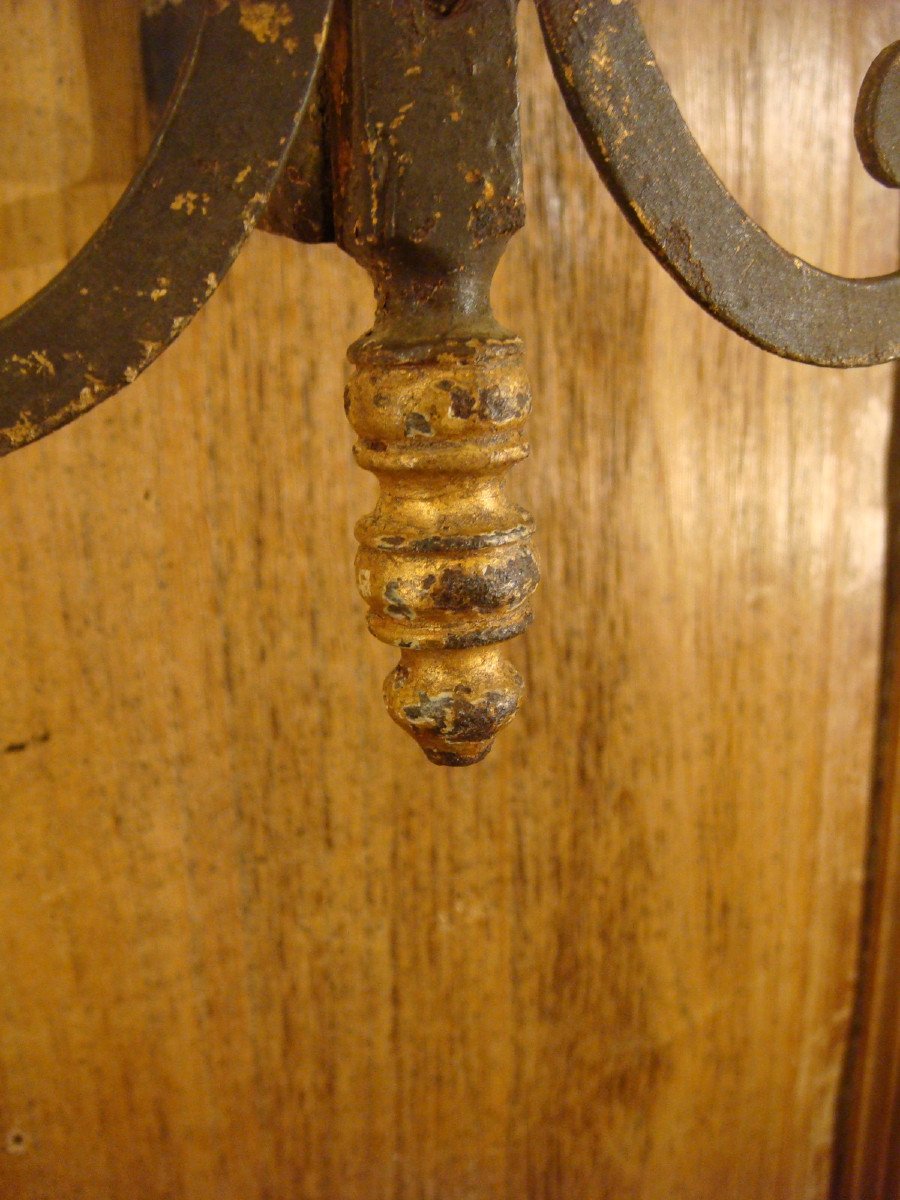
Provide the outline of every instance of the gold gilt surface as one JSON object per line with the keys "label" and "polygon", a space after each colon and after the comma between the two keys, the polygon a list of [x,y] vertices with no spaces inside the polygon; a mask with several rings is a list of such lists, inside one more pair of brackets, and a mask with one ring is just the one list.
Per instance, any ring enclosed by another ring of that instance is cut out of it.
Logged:
{"label": "gold gilt surface", "polygon": [[[639,245],[593,175],[553,86],[530,7],[522,5],[523,109],[530,223],[510,249],[495,290],[500,317],[524,337],[535,396],[532,458],[514,472],[512,491],[537,516],[543,575],[534,628],[510,650],[529,683],[525,706],[484,764],[456,773],[433,768],[384,714],[379,689],[395,653],[368,636],[353,576],[353,522],[372,507],[374,483],[354,466],[341,402],[347,345],[369,325],[372,295],[361,271],[332,247],[306,248],[258,234],[204,314],[136,386],[67,429],[0,464],[0,1198],[8,1200],[814,1200],[826,1197],[835,1099],[854,987],[878,648],[890,370],[843,374],[771,361],[699,313]],[[862,275],[894,267],[896,206],[858,166],[849,132],[856,89],[871,58],[897,32],[893,0],[645,2],[640,6],[661,61],[708,155],[755,215],[796,251],[831,269]],[[143,144],[134,5],[115,0],[0,0],[0,308],[24,298],[77,248],[123,186]]]}

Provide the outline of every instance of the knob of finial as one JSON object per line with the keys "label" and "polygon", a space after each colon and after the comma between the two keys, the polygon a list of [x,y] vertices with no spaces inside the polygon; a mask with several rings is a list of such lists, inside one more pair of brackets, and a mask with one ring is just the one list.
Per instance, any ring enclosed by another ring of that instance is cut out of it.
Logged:
{"label": "knob of finial", "polygon": [[523,680],[511,663],[494,647],[467,650],[403,651],[398,664],[384,682],[384,698],[390,716],[417,741],[430,761],[441,766],[467,766],[481,761],[491,749],[494,737],[515,714],[524,689]]}

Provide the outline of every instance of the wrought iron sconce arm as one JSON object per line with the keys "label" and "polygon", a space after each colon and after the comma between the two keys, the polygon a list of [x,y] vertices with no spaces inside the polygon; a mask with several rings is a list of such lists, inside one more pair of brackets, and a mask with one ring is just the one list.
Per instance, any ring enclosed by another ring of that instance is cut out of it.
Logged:
{"label": "wrought iron sconce arm", "polygon": [[[63,426],[133,381],[179,334],[218,286],[262,212],[287,156],[319,64],[331,0],[297,0],[292,6],[293,53],[283,41],[245,19],[253,6],[203,4],[190,10],[188,49],[168,110],[145,162],[108,218],[74,259],[48,285],[0,323],[0,455],[11,452]],[[235,86],[240,79],[253,81],[252,87]]]}
{"label": "wrought iron sconce arm", "polygon": [[[518,339],[495,322],[489,300],[491,277],[505,245],[524,220],[516,90],[515,0],[410,0],[400,9],[389,0],[185,0],[173,6],[153,1],[148,78],[173,96],[150,154],[122,200],[87,246],[45,289],[0,323],[0,456],[64,425],[135,379],[181,331],[218,285],[254,224],[305,241],[334,240],[369,271],[376,288],[375,327],[350,349],[354,368],[345,403],[357,436],[356,457],[381,483],[379,506],[358,525],[357,573],[373,633],[402,652],[384,688],[389,711],[437,764],[462,765],[480,760],[515,710],[523,683],[498,646],[528,626],[538,571],[531,547],[532,518],[504,496],[503,476],[528,450],[523,429],[531,401]],[[900,357],[900,273],[872,279],[848,279],[826,273],[779,247],[743,210],[706,163],[657,68],[632,0],[535,0],[556,77],[589,154],[629,221],[660,261],[702,307],[757,345],[782,356],[825,366],[864,366]],[[897,41],[879,56],[862,85],[855,128],[863,162],[888,187],[900,184],[900,46]],[[169,76],[165,33],[189,47],[176,83]]]}
{"label": "wrought iron sconce arm", "polygon": [[[688,294],[716,318],[757,345],[779,356],[826,367],[857,367],[890,361],[900,356],[900,273],[869,279],[844,278],[821,270],[782,248],[752,220],[717,177],[690,132],[655,61],[633,4],[614,0],[536,0],[555,76],[589,155],[632,227]],[[900,45],[899,41],[883,51],[865,78],[857,111],[856,132],[863,160],[874,177],[888,186],[900,186]]]}

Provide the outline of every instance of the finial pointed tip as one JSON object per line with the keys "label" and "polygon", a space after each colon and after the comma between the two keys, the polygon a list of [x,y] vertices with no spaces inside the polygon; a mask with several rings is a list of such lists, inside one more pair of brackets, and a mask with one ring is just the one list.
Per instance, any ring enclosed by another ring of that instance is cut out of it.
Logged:
{"label": "finial pointed tip", "polygon": [[486,744],[475,743],[472,753],[463,753],[458,750],[444,750],[422,746],[423,751],[430,762],[437,766],[456,767],[471,766],[483,761],[493,747],[493,739]]}
{"label": "finial pointed tip", "polygon": [[525,686],[517,670],[492,646],[468,649],[404,652],[398,665],[385,681],[384,691],[385,701],[391,717],[417,741],[430,761],[441,766],[467,766],[481,761],[490,752],[495,735],[511,720],[517,709]]}

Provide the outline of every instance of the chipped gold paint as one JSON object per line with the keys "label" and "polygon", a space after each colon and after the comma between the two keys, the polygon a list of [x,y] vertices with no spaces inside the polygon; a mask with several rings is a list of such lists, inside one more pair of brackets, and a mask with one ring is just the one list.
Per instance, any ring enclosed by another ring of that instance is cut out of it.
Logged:
{"label": "chipped gold paint", "polygon": [[[261,44],[269,43],[274,44],[278,42],[284,30],[292,24],[293,18],[288,5],[284,3],[274,3],[269,0],[240,0],[240,25],[251,34]],[[296,50],[298,43],[293,39],[293,49]]]}
{"label": "chipped gold paint", "polygon": [[35,373],[55,376],[56,370],[53,364],[46,354],[37,350],[33,350],[26,357],[14,353],[9,356],[9,361],[20,367],[23,373]]}
{"label": "chipped gold paint", "polygon": [[208,211],[208,205],[211,199],[210,195],[205,192],[201,194],[194,191],[187,191],[177,195],[170,204],[170,209],[177,212],[183,211],[189,216],[193,215],[195,211],[200,211],[202,215],[206,215]]}
{"label": "chipped gold paint", "polygon": [[96,392],[90,387],[83,387],[75,398],[55,413],[49,421],[34,421],[30,411],[26,410],[19,413],[15,425],[0,429],[0,437],[6,443],[7,450],[13,450],[23,446],[52,430],[60,427],[89,409],[100,399],[115,389],[107,386]]}
{"label": "chipped gold paint", "polygon": [[32,420],[29,412],[24,411],[19,414],[16,424],[2,431],[5,440],[12,448],[17,448],[34,440],[39,434],[40,426]]}

